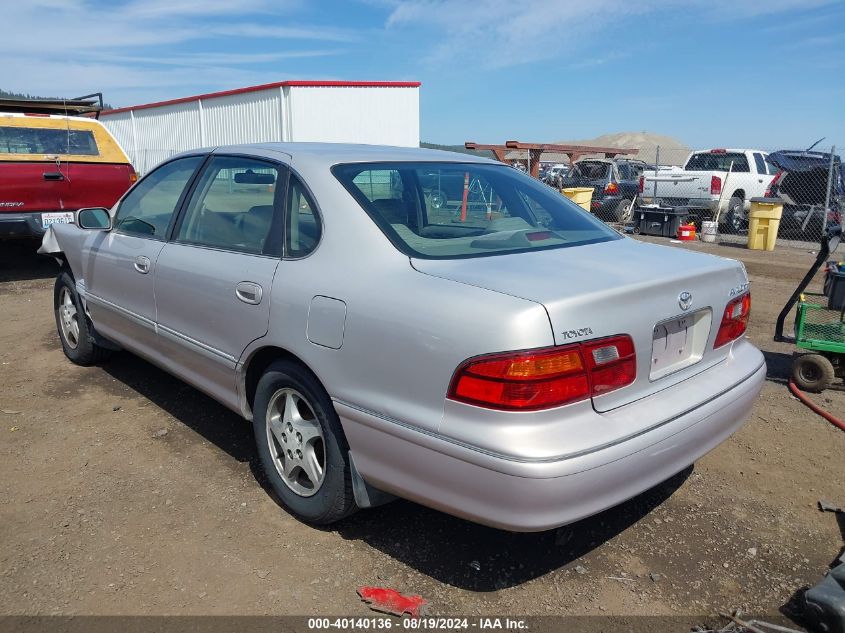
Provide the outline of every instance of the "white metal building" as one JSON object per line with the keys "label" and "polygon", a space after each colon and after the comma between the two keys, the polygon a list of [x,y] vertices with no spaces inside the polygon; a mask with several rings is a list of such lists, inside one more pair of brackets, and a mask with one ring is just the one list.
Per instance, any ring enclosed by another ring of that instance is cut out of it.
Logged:
{"label": "white metal building", "polygon": [[144,173],[163,160],[176,153],[194,148],[239,143],[286,141],[350,142],[404,146],[419,146],[419,82],[286,81],[103,111],[99,118],[122,145],[139,174]]}

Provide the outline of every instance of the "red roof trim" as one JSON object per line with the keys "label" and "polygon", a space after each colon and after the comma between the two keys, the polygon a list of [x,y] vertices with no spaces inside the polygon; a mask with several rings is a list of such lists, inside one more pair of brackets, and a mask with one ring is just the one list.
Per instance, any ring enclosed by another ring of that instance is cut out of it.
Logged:
{"label": "red roof trim", "polygon": [[421,82],[379,81],[316,81],[292,80],[265,84],[186,97],[102,111],[100,116],[138,110],[178,104],[219,97],[253,92],[282,87],[336,87],[347,88],[368,87],[391,88],[417,88],[421,86]]}

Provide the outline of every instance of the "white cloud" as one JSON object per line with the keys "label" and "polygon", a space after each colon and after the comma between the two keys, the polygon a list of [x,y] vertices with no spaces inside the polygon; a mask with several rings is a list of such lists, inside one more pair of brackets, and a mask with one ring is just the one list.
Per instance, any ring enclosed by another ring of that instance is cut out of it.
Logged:
{"label": "white cloud", "polygon": [[[274,65],[281,60],[335,55],[345,51],[326,48],[325,42],[353,42],[357,33],[342,28],[299,25],[292,19],[303,0],[132,0],[127,3],[96,3],[92,0],[28,0],[3,6],[4,37],[0,39],[0,51],[3,55],[2,89],[35,94],[67,96],[103,90],[106,100],[116,105],[183,96],[192,92],[231,88],[292,78],[296,75]],[[244,39],[251,40],[247,52],[242,52]],[[295,49],[289,49],[292,42],[300,43]],[[200,45],[209,52],[198,52]],[[187,44],[192,52],[183,52]]]}
{"label": "white cloud", "polygon": [[830,4],[837,0],[686,0],[534,0],[530,2],[518,2],[511,0],[382,0],[381,4],[391,9],[385,25],[388,30],[422,26],[438,36],[430,38],[435,42],[429,49],[427,61],[438,64],[458,58],[491,67],[509,66],[556,57],[563,52],[582,50],[589,45],[601,57],[614,43],[595,39],[608,24],[618,25],[632,15],[683,11],[708,20],[721,20],[750,17],[793,10],[803,10]]}

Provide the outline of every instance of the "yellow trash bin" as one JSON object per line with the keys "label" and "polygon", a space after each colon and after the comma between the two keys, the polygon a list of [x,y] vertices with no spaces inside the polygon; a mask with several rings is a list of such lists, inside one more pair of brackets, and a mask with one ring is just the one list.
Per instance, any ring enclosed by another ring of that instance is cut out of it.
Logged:
{"label": "yellow trash bin", "polygon": [[751,206],[749,214],[749,221],[747,249],[774,251],[783,209],[783,201],[779,198],[760,198],[751,198]]}
{"label": "yellow trash bin", "polygon": [[561,188],[561,193],[572,201],[580,206],[585,210],[589,212],[594,188],[588,187]]}

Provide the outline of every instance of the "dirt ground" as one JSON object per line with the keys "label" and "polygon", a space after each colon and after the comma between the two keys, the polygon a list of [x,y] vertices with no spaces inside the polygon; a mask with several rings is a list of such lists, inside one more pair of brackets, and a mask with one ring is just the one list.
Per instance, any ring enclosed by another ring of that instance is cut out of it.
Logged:
{"label": "dirt ground", "polygon": [[[753,301],[750,337],[766,354],[770,375],[747,426],[685,473],[627,503],[557,532],[512,534],[482,527],[403,501],[357,514],[332,529],[316,529],[297,522],[279,507],[261,484],[249,425],[215,402],[138,358],[124,353],[95,368],[74,367],[62,354],[52,316],[53,262],[30,254],[33,244],[0,244],[0,614],[372,614],[354,591],[361,585],[386,586],[427,598],[431,614],[578,614],[712,614],[734,608],[775,615],[800,587],[815,584],[839,553],[843,539],[834,515],[815,508],[820,497],[845,505],[845,435],[804,407],[785,388],[793,348],[771,342],[775,315],[814,257],[807,250],[783,249],[771,254],[697,243],[686,247],[744,260],[752,282]],[[841,416],[845,411],[845,390],[815,396],[816,403]]]}

